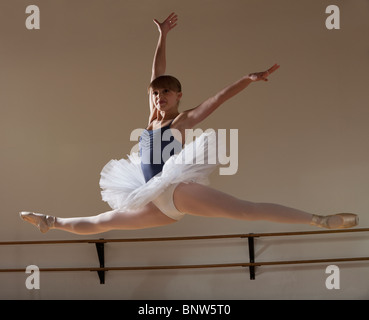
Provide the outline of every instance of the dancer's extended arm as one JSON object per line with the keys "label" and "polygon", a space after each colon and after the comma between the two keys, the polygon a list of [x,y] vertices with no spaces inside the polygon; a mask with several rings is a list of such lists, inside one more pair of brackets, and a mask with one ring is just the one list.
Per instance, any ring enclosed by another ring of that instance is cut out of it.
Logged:
{"label": "dancer's extended arm", "polygon": [[218,108],[222,104],[246,88],[250,83],[258,81],[268,81],[268,76],[279,68],[279,65],[275,64],[270,68],[267,71],[255,73],[252,73],[242,78],[236,82],[228,86],[196,107],[187,111],[187,121],[188,127],[192,127],[202,121]]}
{"label": "dancer's extended arm", "polygon": [[152,69],[152,74],[151,81],[161,75],[165,74],[166,68],[166,40],[168,32],[176,26],[178,18],[175,13],[171,13],[164,22],[161,23],[155,19],[152,21],[157,25],[159,32],[159,37],[154,57]]}
{"label": "dancer's extended arm", "polygon": [[[166,70],[166,40],[168,32],[172,29],[177,25],[178,16],[174,13],[172,13],[161,23],[155,19],[152,21],[157,25],[159,32],[159,37],[154,57],[153,61],[152,70],[151,81],[160,76],[165,74]],[[150,114],[149,123],[153,121],[157,116],[156,114],[157,110],[153,106],[151,99],[151,94],[150,97]]]}

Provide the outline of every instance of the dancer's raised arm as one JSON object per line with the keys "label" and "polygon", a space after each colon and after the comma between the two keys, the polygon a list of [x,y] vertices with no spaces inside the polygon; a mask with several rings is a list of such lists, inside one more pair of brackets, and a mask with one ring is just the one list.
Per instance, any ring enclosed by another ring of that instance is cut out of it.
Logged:
{"label": "dancer's raised arm", "polygon": [[[176,26],[178,18],[175,13],[171,13],[162,23],[155,19],[152,21],[157,25],[159,32],[159,37],[154,57],[153,62],[152,69],[151,82],[158,77],[165,74],[166,70],[166,40],[168,32]],[[149,119],[149,125],[157,116],[158,110],[154,106],[151,95],[149,93],[150,114]]]}
{"label": "dancer's raised arm", "polygon": [[279,68],[279,64],[275,64],[270,68],[267,71],[255,73],[252,73],[242,78],[236,82],[228,86],[196,107],[187,111],[187,116],[188,126],[192,127],[202,121],[218,108],[222,104],[246,88],[250,83],[258,81],[268,81],[268,76]]}
{"label": "dancer's raised arm", "polygon": [[161,23],[154,18],[154,22],[157,26],[159,31],[159,38],[156,49],[153,62],[152,70],[152,74],[151,81],[161,75],[165,74],[166,68],[166,38],[169,31],[174,28],[177,24],[178,17],[175,13],[171,13],[164,22]]}

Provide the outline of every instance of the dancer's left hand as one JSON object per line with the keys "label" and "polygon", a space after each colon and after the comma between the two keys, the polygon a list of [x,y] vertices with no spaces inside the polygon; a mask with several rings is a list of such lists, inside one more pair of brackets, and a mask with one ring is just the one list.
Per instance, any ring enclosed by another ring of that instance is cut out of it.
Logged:
{"label": "dancer's left hand", "polygon": [[264,81],[268,81],[268,76],[275,71],[280,67],[278,64],[274,64],[273,66],[266,71],[262,72],[254,73],[249,74],[249,78],[253,81],[258,81],[262,80]]}

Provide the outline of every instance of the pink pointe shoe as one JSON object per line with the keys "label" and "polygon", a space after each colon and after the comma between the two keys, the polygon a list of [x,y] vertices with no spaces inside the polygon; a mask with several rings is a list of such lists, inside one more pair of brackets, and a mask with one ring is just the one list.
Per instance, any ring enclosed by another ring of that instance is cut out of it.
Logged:
{"label": "pink pointe shoe", "polygon": [[311,224],[312,225],[323,228],[332,229],[343,229],[355,227],[359,223],[359,219],[358,215],[350,213],[340,213],[338,214],[331,215],[325,216],[315,215],[314,214],[312,219]]}
{"label": "pink pointe shoe", "polygon": [[26,221],[36,226],[42,233],[46,233],[49,229],[54,228],[55,218],[55,217],[38,213],[28,212],[20,212],[20,216],[22,220]]}

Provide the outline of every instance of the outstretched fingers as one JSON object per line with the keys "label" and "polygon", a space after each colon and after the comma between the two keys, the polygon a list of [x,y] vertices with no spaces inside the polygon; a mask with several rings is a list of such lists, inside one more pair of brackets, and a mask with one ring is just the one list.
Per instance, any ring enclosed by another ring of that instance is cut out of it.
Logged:
{"label": "outstretched fingers", "polygon": [[277,70],[280,66],[281,65],[275,64],[274,65],[266,71],[268,72],[266,73],[270,74]]}
{"label": "outstretched fingers", "polygon": [[272,73],[276,71],[280,66],[281,65],[275,64],[273,66],[266,71],[262,73],[262,80],[267,81],[268,81],[268,78],[267,77]]}
{"label": "outstretched fingers", "polygon": [[176,23],[178,19],[178,15],[173,12],[174,13],[171,13],[165,21],[169,21],[171,23]]}
{"label": "outstretched fingers", "polygon": [[177,26],[178,16],[174,13],[172,13],[166,20],[165,22],[169,24],[169,26],[170,30],[176,26]]}

